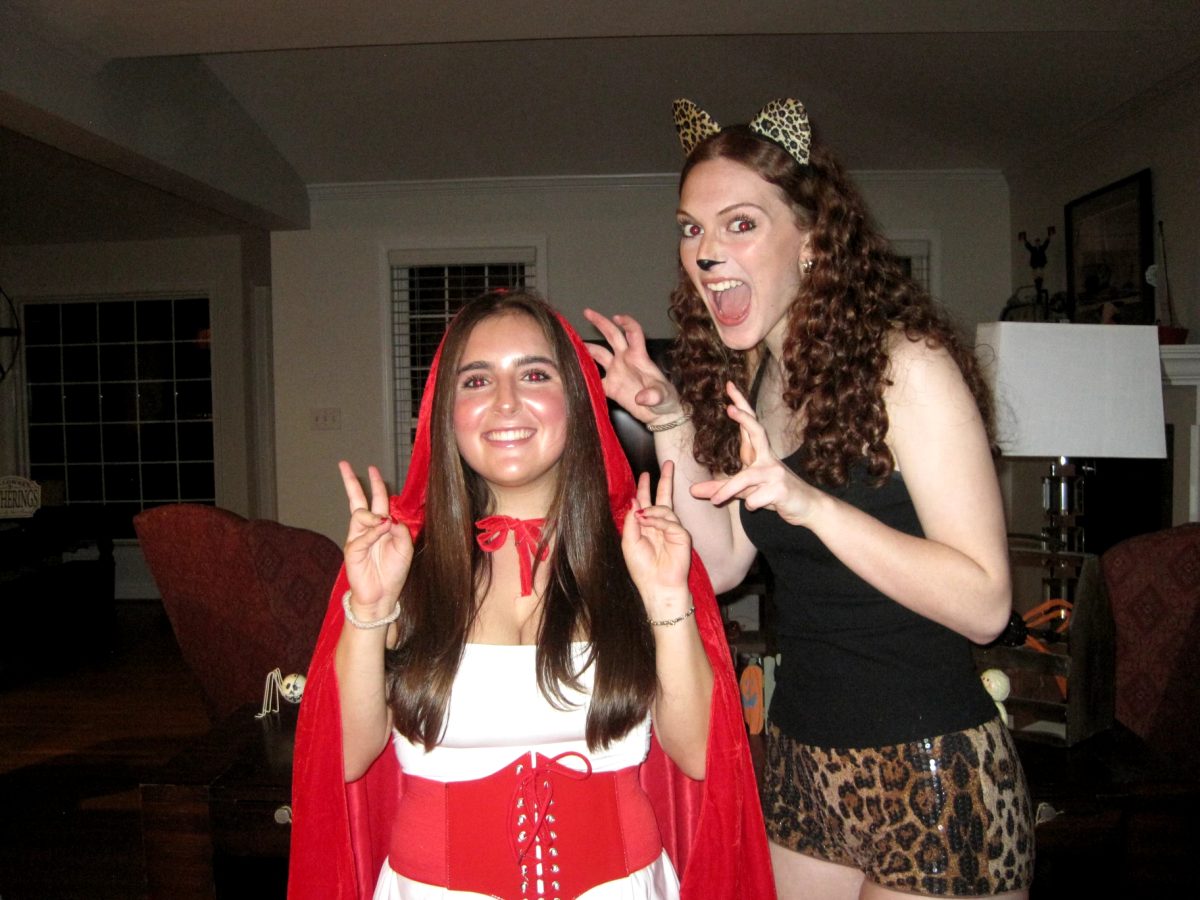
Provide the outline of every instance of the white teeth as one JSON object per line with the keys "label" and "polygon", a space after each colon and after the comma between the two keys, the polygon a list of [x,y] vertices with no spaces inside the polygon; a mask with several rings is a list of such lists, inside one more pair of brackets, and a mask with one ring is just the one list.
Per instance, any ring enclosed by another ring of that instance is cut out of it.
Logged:
{"label": "white teeth", "polygon": [[513,429],[509,430],[489,432],[485,436],[488,440],[504,442],[526,439],[534,434],[533,429]]}
{"label": "white teeth", "polygon": [[720,293],[736,287],[741,286],[744,282],[734,279],[727,280],[707,285],[707,288],[714,293]]}

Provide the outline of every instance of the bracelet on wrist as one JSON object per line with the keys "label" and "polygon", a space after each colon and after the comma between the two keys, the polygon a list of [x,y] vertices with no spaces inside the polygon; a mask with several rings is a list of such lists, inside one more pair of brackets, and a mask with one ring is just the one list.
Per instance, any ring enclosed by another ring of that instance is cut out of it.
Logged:
{"label": "bracelet on wrist", "polygon": [[656,620],[650,619],[648,621],[651,626],[660,627],[669,627],[677,624],[683,621],[695,613],[695,607],[693,604],[686,613],[672,619]]}
{"label": "bracelet on wrist", "polygon": [[401,607],[398,599],[395,608],[387,616],[371,621],[365,621],[358,619],[351,608],[350,599],[352,591],[348,590],[343,594],[342,605],[346,619],[355,627],[361,629],[373,629],[386,626],[396,621],[400,617]]}
{"label": "bracelet on wrist", "polygon": [[672,429],[690,421],[690,416],[686,413],[673,420],[665,423],[655,424],[647,424],[647,429],[652,432],[658,433]]}

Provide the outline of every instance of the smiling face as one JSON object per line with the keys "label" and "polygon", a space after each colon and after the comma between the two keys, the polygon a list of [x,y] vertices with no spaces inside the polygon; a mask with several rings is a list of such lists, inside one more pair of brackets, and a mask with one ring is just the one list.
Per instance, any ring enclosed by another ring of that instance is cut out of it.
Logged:
{"label": "smiling face", "polygon": [[544,516],[554,495],[560,462],[566,441],[566,401],[562,380],[551,344],[536,321],[524,314],[504,313],[481,321],[466,340],[456,372],[453,418],[453,429],[459,452],[467,465],[486,481],[496,499],[496,512],[523,518]]}
{"label": "smiling face", "polygon": [[[780,359],[788,310],[798,294],[808,253],[807,233],[798,225],[794,211],[782,191],[739,162],[720,157],[697,163],[687,175],[680,193],[680,205],[677,217],[680,228],[680,260],[694,288],[704,302],[723,342],[734,350],[749,350],[765,340],[773,355]],[[700,268],[700,260],[710,261],[707,269]]]}

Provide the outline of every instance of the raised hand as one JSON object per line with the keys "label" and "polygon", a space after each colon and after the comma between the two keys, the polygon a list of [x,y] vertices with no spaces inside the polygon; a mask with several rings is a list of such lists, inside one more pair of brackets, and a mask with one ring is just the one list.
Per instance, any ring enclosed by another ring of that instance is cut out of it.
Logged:
{"label": "raised hand", "polygon": [[714,479],[692,484],[691,495],[699,499],[707,499],[717,507],[737,497],[749,511],[769,507],[790,524],[804,526],[814,501],[820,496],[820,491],[799,477],[780,461],[772,449],[766,431],[743,394],[730,382],[725,386],[731,401],[726,413],[739,425],[741,437],[739,455],[743,468],[731,477]]}
{"label": "raised hand", "polygon": [[668,460],[662,467],[655,502],[651,502],[649,473],[643,473],[639,478],[636,503],[626,516],[622,536],[622,548],[628,569],[646,605],[649,618],[653,620],[673,617],[687,610],[688,578],[691,562],[691,537],[673,511],[672,492],[674,465]]}
{"label": "raised hand", "polygon": [[392,611],[406,580],[413,556],[413,542],[407,526],[394,523],[389,516],[387,491],[379,470],[373,466],[367,468],[371,490],[370,505],[350,464],[342,460],[339,465],[350,509],[350,520],[347,539],[344,545],[345,566],[354,604],[364,612],[363,618],[379,618]]}
{"label": "raised hand", "polygon": [[666,422],[677,418],[682,412],[677,392],[654,362],[650,358],[646,348],[644,331],[636,320],[627,315],[615,315],[610,319],[590,309],[585,309],[584,316],[602,335],[611,347],[611,351],[593,344],[586,345],[591,356],[604,370],[603,384],[607,396],[636,418],[645,423]]}

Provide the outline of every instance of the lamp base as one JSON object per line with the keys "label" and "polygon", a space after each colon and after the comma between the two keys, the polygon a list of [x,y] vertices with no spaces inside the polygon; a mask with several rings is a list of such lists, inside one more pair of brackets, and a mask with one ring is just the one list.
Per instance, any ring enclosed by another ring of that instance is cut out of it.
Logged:
{"label": "lamp base", "polygon": [[1085,553],[1085,531],[1083,523],[1085,508],[1084,474],[1091,468],[1071,462],[1066,456],[1051,462],[1049,474],[1043,477],[1043,506],[1045,522],[1042,531],[1042,538],[1045,549],[1054,552]]}

